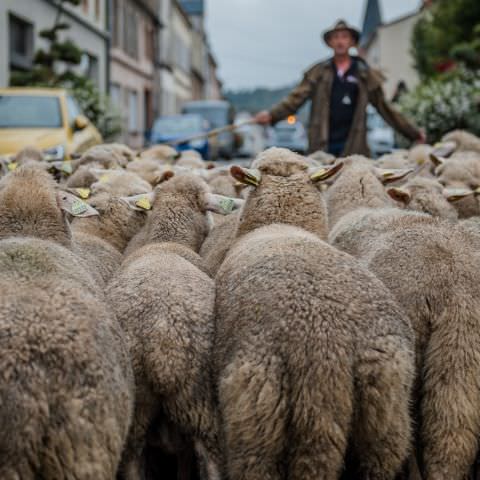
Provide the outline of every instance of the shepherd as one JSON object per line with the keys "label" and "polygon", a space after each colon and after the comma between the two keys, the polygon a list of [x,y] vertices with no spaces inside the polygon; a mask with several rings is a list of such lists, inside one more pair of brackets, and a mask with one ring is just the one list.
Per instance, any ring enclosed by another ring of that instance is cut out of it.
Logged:
{"label": "shepherd", "polygon": [[425,143],[425,133],[413,125],[389,104],[385,97],[382,86],[384,78],[382,74],[370,67],[364,59],[350,55],[350,49],[358,44],[360,32],[340,19],[335,25],[323,34],[324,41],[334,52],[333,57],[315,65],[305,73],[303,79],[288,96],[270,110],[258,113],[255,118],[257,123],[263,125],[273,125],[293,114],[308,100],[312,100],[308,135],[310,152],[322,150],[337,156],[347,156],[353,154],[371,155],[367,143],[367,107],[370,102],[390,126],[410,140]]}

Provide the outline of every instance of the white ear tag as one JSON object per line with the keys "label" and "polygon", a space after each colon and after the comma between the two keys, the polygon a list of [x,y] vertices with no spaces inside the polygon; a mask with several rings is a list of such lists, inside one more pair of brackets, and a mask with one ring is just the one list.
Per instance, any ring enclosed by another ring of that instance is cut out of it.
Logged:
{"label": "white ear tag", "polygon": [[88,209],[87,205],[81,200],[77,200],[72,203],[72,213],[74,216],[79,215],[85,213]]}

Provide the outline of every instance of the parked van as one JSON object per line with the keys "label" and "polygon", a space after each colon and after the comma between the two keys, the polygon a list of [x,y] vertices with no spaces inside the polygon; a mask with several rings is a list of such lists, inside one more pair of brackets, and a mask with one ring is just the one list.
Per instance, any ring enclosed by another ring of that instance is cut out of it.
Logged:
{"label": "parked van", "polygon": [[[232,105],[228,101],[212,100],[193,101],[185,103],[182,109],[182,113],[189,114],[199,114],[209,122],[210,126],[214,129],[228,125],[233,123],[234,119],[234,110]],[[212,160],[220,157],[231,159],[235,154],[235,137],[233,132],[224,132],[215,137],[210,137],[210,157]]]}

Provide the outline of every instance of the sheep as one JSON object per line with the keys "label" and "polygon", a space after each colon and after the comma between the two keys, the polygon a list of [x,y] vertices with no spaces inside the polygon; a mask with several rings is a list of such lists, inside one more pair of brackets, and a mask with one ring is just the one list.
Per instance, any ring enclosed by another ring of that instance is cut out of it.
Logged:
{"label": "sheep", "polygon": [[126,170],[134,173],[146,181],[150,183],[152,187],[156,186],[159,182],[159,178],[167,171],[171,171],[173,169],[167,165],[163,165],[156,160],[148,158],[138,158],[127,165]]}
{"label": "sheep", "polygon": [[401,187],[393,187],[388,189],[387,192],[392,198],[408,209],[423,212],[437,217],[455,221],[458,219],[458,212],[451,203],[471,194],[468,190],[463,191],[455,190],[446,190],[437,180],[421,177],[414,177]]}
{"label": "sheep", "polygon": [[480,138],[473,134],[467,131],[463,130],[455,130],[450,132],[442,137],[442,142],[453,142],[455,145],[455,151],[472,151],[480,153]]}
{"label": "sheep", "polygon": [[94,163],[104,168],[108,169],[125,167],[127,164],[126,158],[115,149],[108,148],[108,145],[98,145],[87,150],[79,159],[72,161],[72,173],[74,173],[82,166]]}
{"label": "sheep", "polygon": [[[447,159],[435,156],[431,158],[436,162],[437,166],[435,170],[435,175],[438,181],[444,186],[448,188],[476,191],[480,185],[480,154],[473,152],[460,152]],[[476,196],[471,195],[457,201],[454,205],[458,212],[460,219],[467,218],[480,214],[480,205]]]}
{"label": "sheep", "polygon": [[142,151],[139,155],[141,159],[148,159],[155,160],[158,162],[166,164],[171,164],[180,157],[181,154],[174,149],[174,148],[167,145],[154,145],[147,149]]}
{"label": "sheep", "polygon": [[101,286],[105,286],[115,272],[121,265],[123,257],[123,252],[131,239],[143,226],[146,220],[146,210],[141,209],[133,210],[121,199],[104,192],[95,195],[89,200],[90,205],[100,214],[89,218],[77,218],[72,223],[72,230],[73,250],[85,263],[90,272],[95,276],[97,281]]}
{"label": "sheep", "polygon": [[0,478],[7,480],[49,478],[101,479],[110,480],[114,479],[128,431],[133,408],[133,376],[123,335],[95,282],[71,250],[70,229],[62,209],[81,215],[93,213],[84,204],[81,209],[69,195],[57,190],[53,180],[44,169],[29,164],[4,177],[0,183],[0,350],[1,365],[0,396]]}
{"label": "sheep", "polygon": [[102,164],[98,162],[93,161],[77,168],[73,174],[66,179],[65,184],[66,188],[89,188],[97,179],[95,175],[92,172],[93,169],[99,169],[103,168]]}
{"label": "sheep", "polygon": [[361,478],[393,479],[407,455],[410,442],[410,421],[408,407],[413,371],[413,336],[406,317],[385,287],[353,258],[329,246],[324,240],[328,231],[325,204],[313,181],[323,180],[341,168],[341,164],[309,174],[307,160],[287,150],[270,148],[257,159],[257,172],[233,166],[231,174],[252,187],[241,210],[236,232],[237,238],[216,276],[216,336],[213,350],[222,430],[221,435],[226,457],[225,477],[231,479],[334,479],[340,477],[349,438],[351,449],[358,457]]}
{"label": "sheep", "polygon": [[176,166],[185,167],[193,169],[206,169],[206,164],[199,153],[194,150],[185,150],[177,160],[175,164]]}
{"label": "sheep", "polygon": [[195,438],[198,453],[206,451],[206,470],[215,469],[218,457],[216,416],[210,370],[210,353],[213,334],[213,315],[215,288],[213,280],[193,263],[202,264],[202,259],[197,253],[208,231],[207,209],[215,208],[208,202],[219,198],[210,194],[204,181],[193,175],[182,175],[156,186],[152,202],[152,210],[145,226],[144,245],[127,257],[107,288],[107,295],[121,324],[128,335],[137,389],[137,401],[133,424],[123,459],[124,478],[128,480],[141,478],[141,456],[145,445],[147,432],[161,415],[174,424],[182,434]]}
{"label": "sheep", "polygon": [[408,168],[411,166],[411,163],[408,150],[397,150],[389,154],[385,154],[378,158],[376,162],[376,165],[381,168],[391,168],[395,169]]}
{"label": "sheep", "polygon": [[42,162],[45,160],[42,152],[38,148],[31,146],[27,146],[18,152],[14,157],[12,161],[18,165],[22,165],[29,162]]}
{"label": "sheep", "polygon": [[236,227],[240,213],[236,212],[227,216],[222,220],[216,223],[207,236],[200,250],[200,255],[204,260],[209,272],[213,275],[217,275],[216,274],[233,242],[234,242],[236,234]]}
{"label": "sheep", "polygon": [[152,186],[138,175],[132,172],[121,169],[115,170],[110,170],[95,169],[91,172],[98,180],[90,186],[92,195],[106,193],[114,197],[131,196],[139,194],[148,193],[152,191]]}
{"label": "sheep", "polygon": [[307,161],[313,160],[313,161],[323,165],[329,165],[335,163],[336,159],[337,158],[333,155],[328,153],[321,150],[312,153],[307,157]]}
{"label": "sheep", "polygon": [[344,170],[327,192],[328,213],[336,220],[328,238],[332,245],[356,257],[384,283],[407,313],[415,331],[417,375],[415,392],[416,396],[418,431],[417,454],[420,458],[425,480],[461,480],[466,475],[476,456],[480,431],[480,330],[480,268],[478,253],[478,239],[454,223],[421,213],[391,208],[391,200],[380,194],[382,186],[369,162],[354,158],[345,160]]}

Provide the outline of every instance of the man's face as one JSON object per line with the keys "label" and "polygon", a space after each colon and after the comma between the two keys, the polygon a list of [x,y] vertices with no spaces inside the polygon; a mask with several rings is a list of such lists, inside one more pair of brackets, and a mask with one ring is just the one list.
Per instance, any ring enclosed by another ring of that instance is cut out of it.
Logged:
{"label": "man's face", "polygon": [[350,48],[354,46],[354,38],[348,30],[342,30],[334,32],[330,35],[329,42],[330,46],[334,51],[335,55],[346,55]]}

